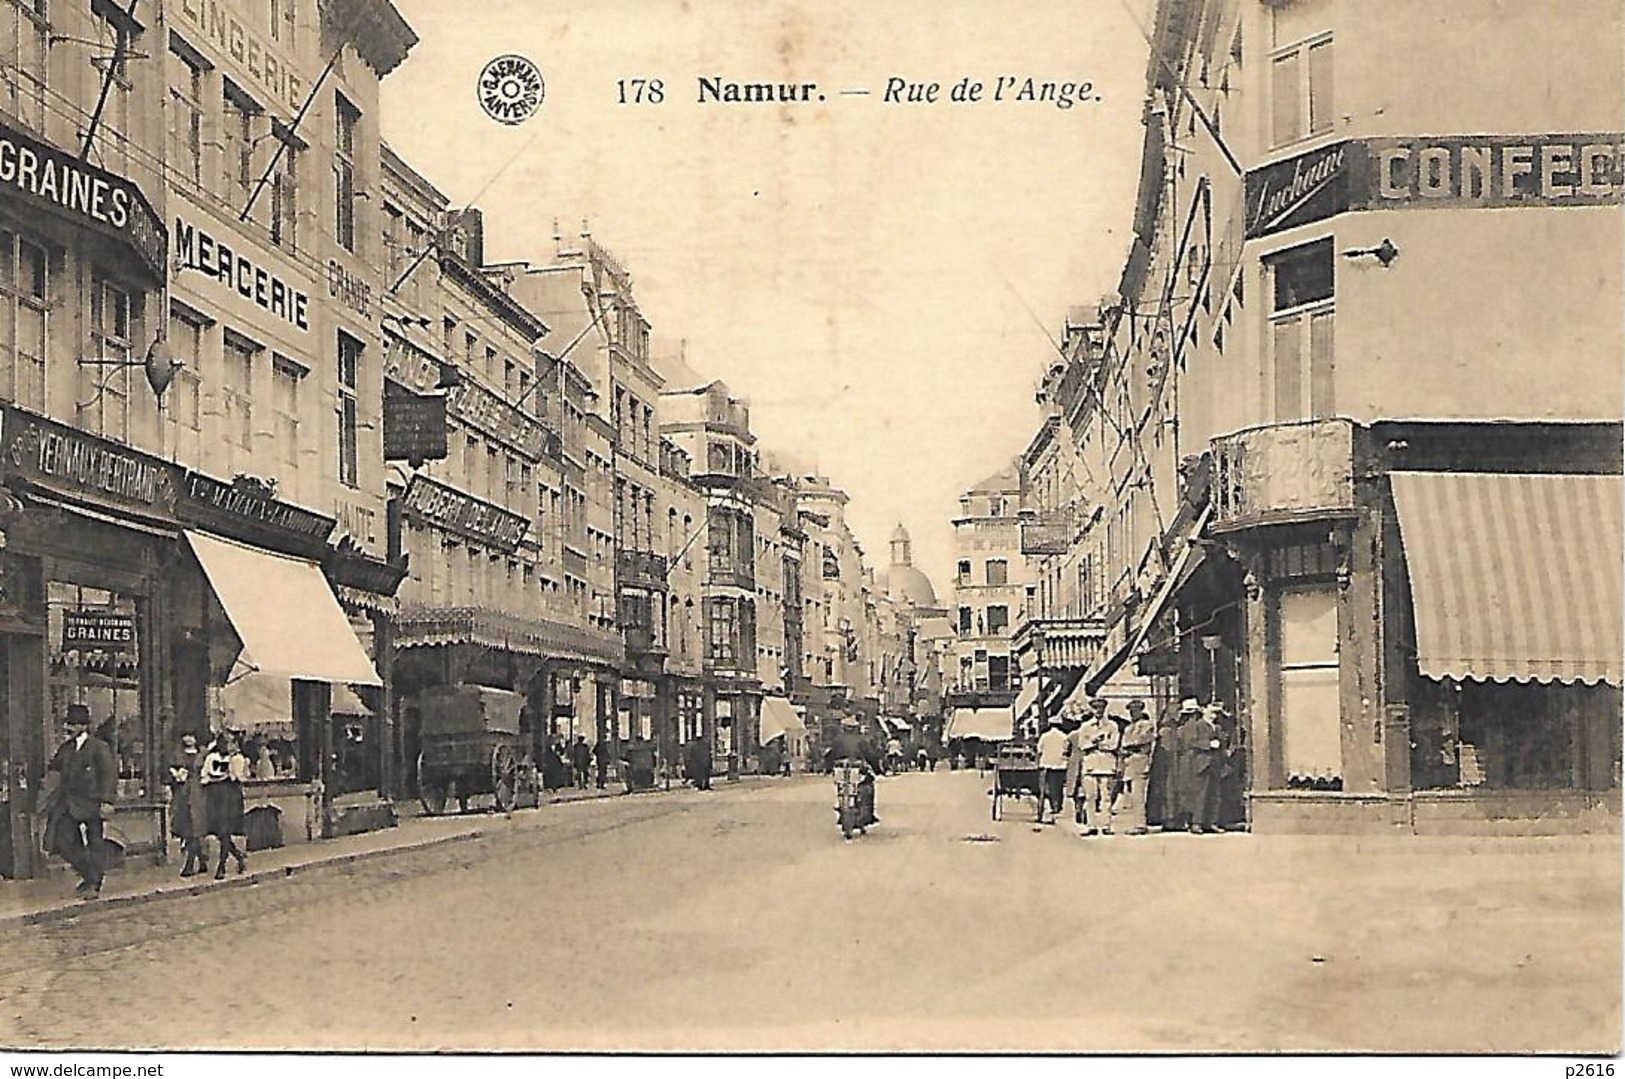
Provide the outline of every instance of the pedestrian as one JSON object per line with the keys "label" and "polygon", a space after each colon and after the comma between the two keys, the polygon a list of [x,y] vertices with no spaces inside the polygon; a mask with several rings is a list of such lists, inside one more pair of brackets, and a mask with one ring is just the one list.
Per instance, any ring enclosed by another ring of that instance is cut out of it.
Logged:
{"label": "pedestrian", "polygon": [[915,762],[917,770],[923,773],[927,771],[931,762],[930,754],[926,746],[922,744],[917,749]]}
{"label": "pedestrian", "polygon": [[575,742],[571,748],[571,763],[573,767],[576,789],[587,790],[592,751],[586,742],[584,735],[578,735]]}
{"label": "pedestrian", "polygon": [[886,769],[889,774],[896,774],[902,770],[903,762],[903,747],[901,741],[893,735],[887,742],[885,759]]}
{"label": "pedestrian", "polygon": [[1147,823],[1162,827],[1172,820],[1176,812],[1172,776],[1172,764],[1174,757],[1174,739],[1178,724],[1177,712],[1168,701],[1157,723],[1155,743],[1152,750],[1150,771],[1146,782],[1146,809]]}
{"label": "pedestrian", "polygon": [[1079,835],[1111,834],[1111,790],[1116,780],[1117,764],[1116,753],[1121,732],[1114,718],[1108,714],[1108,701],[1100,696],[1090,701],[1090,712],[1073,735],[1073,754],[1080,758],[1077,771],[1082,820]]}
{"label": "pedestrian", "polygon": [[1193,800],[1197,795],[1197,782],[1194,770],[1195,762],[1193,747],[1196,736],[1191,729],[1201,718],[1201,704],[1194,698],[1185,698],[1181,703],[1174,725],[1169,732],[1167,743],[1169,762],[1167,781],[1166,811],[1163,822],[1163,832],[1186,830],[1191,827],[1194,805]]}
{"label": "pedestrian", "polygon": [[1182,728],[1182,739],[1190,756],[1188,802],[1187,807],[1191,818],[1190,831],[1195,834],[1205,834],[1220,831],[1216,826],[1223,770],[1227,754],[1224,737],[1218,722],[1220,706],[1210,705]]}
{"label": "pedestrian", "polygon": [[47,769],[56,776],[55,786],[47,793],[46,824],[48,850],[66,859],[81,879],[75,891],[83,900],[99,897],[105,872],[104,822],[112,816],[116,787],[116,765],[110,745],[91,734],[91,716],[86,704],[70,704],[63,719],[67,737],[54,755]]}
{"label": "pedestrian", "polygon": [[1114,830],[1134,835],[1146,834],[1147,787],[1157,733],[1155,725],[1147,713],[1143,700],[1136,698],[1128,703],[1128,716],[1123,728],[1118,752],[1119,760],[1120,794],[1113,806],[1112,821]]}
{"label": "pedestrian", "polygon": [[[1071,749],[1070,738],[1062,731],[1059,719],[1051,718],[1047,723],[1045,732],[1037,740],[1037,761],[1040,771],[1041,789],[1039,805],[1039,823],[1055,823],[1064,807],[1067,767]],[[1051,817],[1047,820],[1043,819],[1046,803],[1050,808]]]}
{"label": "pedestrian", "polygon": [[606,789],[607,774],[612,751],[610,744],[606,738],[600,737],[593,748],[593,758],[596,770],[596,789],[601,790]]}
{"label": "pedestrian", "polygon": [[1237,719],[1228,709],[1221,706],[1217,724],[1224,747],[1224,756],[1219,791],[1217,826],[1222,830],[1243,830],[1246,826],[1245,792],[1247,784],[1246,750],[1243,741],[1243,730]]}
{"label": "pedestrian", "polygon": [[180,738],[180,750],[169,770],[171,796],[170,809],[170,832],[180,843],[185,856],[180,876],[189,878],[207,868],[207,853],[203,842],[207,832],[207,812],[205,795],[201,780],[203,759],[197,735],[185,732]]}
{"label": "pedestrian", "polygon": [[697,737],[690,740],[686,747],[685,767],[688,779],[698,791],[711,791],[711,777],[712,761],[707,740],[703,737]]}
{"label": "pedestrian", "polygon": [[201,783],[204,789],[208,832],[216,838],[219,847],[214,880],[224,879],[227,856],[235,858],[237,874],[241,875],[246,869],[246,854],[234,844],[234,836],[244,834],[244,801],[242,784],[250,776],[247,760],[241,752],[235,735],[230,730],[222,730],[217,736],[203,760]]}

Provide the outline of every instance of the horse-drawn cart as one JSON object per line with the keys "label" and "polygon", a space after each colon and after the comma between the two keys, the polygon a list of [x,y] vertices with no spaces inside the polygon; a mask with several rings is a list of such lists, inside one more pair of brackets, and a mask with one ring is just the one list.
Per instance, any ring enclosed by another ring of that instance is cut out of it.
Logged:
{"label": "horse-drawn cart", "polygon": [[456,685],[427,689],[419,697],[421,751],[416,765],[419,798],[428,815],[444,813],[448,800],[455,799],[465,812],[471,796],[490,795],[497,810],[508,813],[516,806],[521,789],[535,785],[534,768],[527,734],[521,730],[520,713],[525,699],[518,693],[484,686]]}
{"label": "horse-drawn cart", "polygon": [[1008,797],[1033,797],[1036,809],[1036,819],[1043,820],[1043,803],[1042,774],[1037,761],[1036,750],[1025,745],[1005,745],[1000,747],[994,763],[991,816],[994,821],[1002,819],[1002,800]]}

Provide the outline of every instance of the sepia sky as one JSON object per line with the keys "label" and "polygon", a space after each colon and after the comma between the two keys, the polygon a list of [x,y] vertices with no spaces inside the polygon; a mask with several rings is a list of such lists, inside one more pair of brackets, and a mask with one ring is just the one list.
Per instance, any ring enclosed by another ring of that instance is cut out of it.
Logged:
{"label": "sepia sky", "polygon": [[[1094,303],[1115,286],[1126,249],[1138,160],[1146,50],[1141,0],[711,2],[639,0],[570,4],[523,0],[395,0],[422,41],[383,86],[384,138],[458,205],[474,202],[486,211],[487,260],[548,258],[556,220],[571,234],[587,219],[594,237],[628,265],[659,356],[685,345],[689,364],[749,402],[760,446],[834,479],[853,496],[848,515],[877,571],[888,565],[887,535],[899,520],[913,532],[916,558],[947,600],[952,566],[951,524],[960,491],[1008,464],[1033,434],[1038,417],[1032,394],[1049,355],[1068,306]],[[507,128],[485,117],[473,91],[482,64],[509,51],[535,60],[547,81],[544,104],[526,124]],[[696,102],[700,76],[741,82],[815,82],[828,100],[794,105]],[[1099,100],[1069,108],[1012,99],[1028,76],[1039,82],[1091,82]],[[884,103],[890,76],[941,86],[933,104]],[[662,103],[618,105],[617,79],[661,78]],[[947,100],[964,76],[986,84],[980,103]],[[1015,77],[1002,102],[990,101],[1000,76]]]}

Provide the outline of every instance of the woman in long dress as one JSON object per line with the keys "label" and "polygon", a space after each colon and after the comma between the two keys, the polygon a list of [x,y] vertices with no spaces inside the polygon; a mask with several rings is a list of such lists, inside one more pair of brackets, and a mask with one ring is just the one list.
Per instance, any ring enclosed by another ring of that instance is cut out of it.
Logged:
{"label": "woman in long dress", "polygon": [[204,758],[201,780],[204,790],[209,833],[217,838],[220,847],[214,880],[224,879],[227,856],[235,857],[237,873],[242,874],[246,869],[246,854],[234,844],[234,836],[244,833],[244,811],[243,782],[249,778],[249,766],[234,734],[222,730]]}

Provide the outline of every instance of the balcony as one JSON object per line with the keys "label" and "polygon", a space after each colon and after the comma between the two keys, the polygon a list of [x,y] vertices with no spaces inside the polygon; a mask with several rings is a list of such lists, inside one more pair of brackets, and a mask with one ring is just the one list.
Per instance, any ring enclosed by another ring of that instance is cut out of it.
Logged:
{"label": "balcony", "polygon": [[755,589],[754,568],[746,566],[737,566],[732,563],[713,560],[710,564],[707,584],[713,586],[732,587],[751,591]]}
{"label": "balcony", "polygon": [[1021,624],[1012,638],[1012,652],[1020,658],[1022,672],[1084,668],[1095,660],[1099,648],[1107,636],[1104,619],[1077,617],[1027,620]]}
{"label": "balcony", "polygon": [[669,561],[665,556],[646,551],[622,550],[617,555],[617,585],[622,588],[633,588],[664,592],[668,590]]}
{"label": "balcony", "polygon": [[404,604],[396,618],[396,647],[472,644],[517,653],[576,659],[588,662],[620,663],[625,648],[618,636],[601,630],[544,619],[536,619],[493,608],[470,606],[437,606]]}
{"label": "balcony", "polygon": [[1213,440],[1213,530],[1221,531],[1345,514],[1355,509],[1352,460],[1353,423],[1345,419],[1327,419],[1258,427]]}

